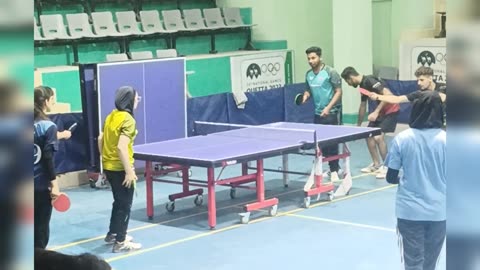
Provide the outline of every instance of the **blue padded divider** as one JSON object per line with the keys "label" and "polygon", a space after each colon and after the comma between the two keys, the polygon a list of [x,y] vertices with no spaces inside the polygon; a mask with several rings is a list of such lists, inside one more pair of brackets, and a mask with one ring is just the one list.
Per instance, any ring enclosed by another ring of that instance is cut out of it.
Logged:
{"label": "blue padded divider", "polygon": [[85,170],[88,164],[88,155],[87,151],[88,145],[88,129],[83,119],[82,113],[65,113],[63,114],[55,114],[49,115],[49,118],[56,124],[59,131],[62,131],[69,128],[74,123],[78,123],[77,127],[73,132],[71,138],[67,140],[60,140],[58,150],[55,155],[55,165],[57,174],[61,174],[74,171]]}
{"label": "blue padded divider", "polygon": [[312,123],[313,123],[314,119],[314,106],[313,102],[311,98],[304,104],[299,106],[294,103],[294,99],[297,94],[303,93],[306,89],[306,83],[300,83],[298,84],[286,85],[285,88],[284,103],[285,101],[285,116],[284,118],[286,122]]}
{"label": "blue padded divider", "polygon": [[227,96],[228,95],[225,93],[206,96],[187,99],[187,132],[189,137],[194,135],[194,121],[218,122],[225,123],[229,122],[228,116],[227,101]]}
{"label": "blue padded divider", "polygon": [[245,109],[238,109],[232,94],[228,92],[227,96],[228,118],[230,123],[252,125],[256,125],[284,121],[284,87],[280,88],[263,91],[246,93],[248,100],[245,105]]}

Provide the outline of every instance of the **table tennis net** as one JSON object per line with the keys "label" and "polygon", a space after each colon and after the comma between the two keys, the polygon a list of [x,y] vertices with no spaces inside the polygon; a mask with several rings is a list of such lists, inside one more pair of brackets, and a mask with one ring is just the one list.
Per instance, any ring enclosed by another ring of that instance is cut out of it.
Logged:
{"label": "table tennis net", "polygon": [[195,122],[194,127],[195,131],[195,135],[207,135],[224,136],[248,138],[269,140],[286,141],[294,143],[305,142],[314,142],[316,134],[314,130],[293,129],[271,126],[260,126],[224,123],[206,122]]}

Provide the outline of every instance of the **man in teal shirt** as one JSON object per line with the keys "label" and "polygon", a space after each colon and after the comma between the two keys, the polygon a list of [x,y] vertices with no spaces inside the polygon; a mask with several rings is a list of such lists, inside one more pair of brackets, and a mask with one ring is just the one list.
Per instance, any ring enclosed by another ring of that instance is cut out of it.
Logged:
{"label": "man in teal shirt", "polygon": [[[315,112],[314,123],[318,124],[333,125],[340,125],[341,107],[341,97],[342,93],[341,86],[342,81],[340,75],[331,67],[324,64],[321,59],[322,51],[320,47],[309,47],[306,51],[308,62],[312,69],[306,73],[306,79],[307,89],[304,93],[303,98],[304,103],[308,98],[313,97]],[[334,181],[338,180],[339,160],[334,160],[329,162],[330,170],[330,179]],[[322,153],[324,157],[338,155],[338,145],[334,145],[322,148]]]}

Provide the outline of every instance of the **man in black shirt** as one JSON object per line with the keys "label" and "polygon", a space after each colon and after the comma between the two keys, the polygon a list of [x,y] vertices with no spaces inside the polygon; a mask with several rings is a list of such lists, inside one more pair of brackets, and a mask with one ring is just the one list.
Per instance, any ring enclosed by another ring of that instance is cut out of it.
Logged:
{"label": "man in black shirt", "polygon": [[[368,115],[369,127],[380,127],[383,134],[367,139],[367,144],[373,163],[365,168],[361,169],[362,172],[367,173],[375,173],[377,178],[381,179],[386,177],[386,167],[382,165],[385,160],[388,151],[384,136],[385,133],[390,133],[395,131],[397,123],[397,117],[400,108],[398,104],[391,104],[384,102],[378,101],[377,107]],[[382,95],[392,95],[391,91],[386,87],[384,82],[378,78],[370,75],[364,75],[360,74],[352,67],[348,67],[343,70],[341,76],[351,87],[359,87],[369,91],[371,93]],[[361,100],[358,117],[357,126],[361,126],[366,112],[368,95],[361,94]],[[379,153],[382,159],[381,161],[378,153]]]}
{"label": "man in black shirt", "polygon": [[420,96],[422,92],[427,90],[434,91],[438,91],[442,101],[443,107],[444,129],[446,126],[446,84],[433,81],[433,77],[434,73],[433,69],[429,67],[424,67],[422,66],[416,70],[415,75],[417,78],[417,83],[420,89],[406,95],[397,96],[393,95],[380,95],[376,93],[372,93],[369,97],[373,100],[382,101],[392,104],[396,104],[403,103],[412,102]]}

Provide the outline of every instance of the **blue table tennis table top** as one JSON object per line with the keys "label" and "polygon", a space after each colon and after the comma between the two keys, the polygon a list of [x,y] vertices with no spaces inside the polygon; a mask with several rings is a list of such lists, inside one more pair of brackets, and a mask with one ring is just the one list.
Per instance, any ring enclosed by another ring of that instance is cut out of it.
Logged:
{"label": "blue table tennis table top", "polygon": [[134,159],[204,167],[215,167],[222,166],[275,156],[298,151],[308,145],[312,146],[315,142],[315,134],[317,142],[320,146],[342,143],[379,135],[381,131],[377,128],[326,125],[284,122],[279,122],[264,125],[252,126],[199,136],[171,140],[134,146]]}

